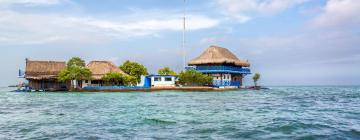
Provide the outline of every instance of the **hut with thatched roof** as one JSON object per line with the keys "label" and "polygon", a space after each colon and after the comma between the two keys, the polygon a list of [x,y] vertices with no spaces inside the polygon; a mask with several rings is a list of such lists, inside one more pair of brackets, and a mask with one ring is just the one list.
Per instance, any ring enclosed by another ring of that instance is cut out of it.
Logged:
{"label": "hut with thatched roof", "polygon": [[92,61],[86,66],[92,73],[92,80],[84,80],[82,84],[83,87],[90,86],[103,86],[105,82],[102,79],[102,77],[108,73],[119,73],[124,75],[128,75],[124,72],[118,67],[110,61]]}
{"label": "hut with thatched roof", "polygon": [[39,91],[39,90],[48,91],[52,91],[67,90],[71,83],[67,82],[59,82],[57,79],[59,72],[66,67],[66,63],[62,61],[35,61],[27,59],[26,60],[26,64],[25,77],[29,82],[29,87],[34,90]]}
{"label": "hut with thatched roof", "polygon": [[235,86],[239,87],[243,85],[242,80],[244,76],[251,73],[249,68],[250,64],[248,61],[242,60],[232,53],[228,49],[216,46],[211,46],[206,50],[199,56],[197,58],[193,59],[188,62],[189,67],[205,74],[213,76],[213,85],[218,87]]}

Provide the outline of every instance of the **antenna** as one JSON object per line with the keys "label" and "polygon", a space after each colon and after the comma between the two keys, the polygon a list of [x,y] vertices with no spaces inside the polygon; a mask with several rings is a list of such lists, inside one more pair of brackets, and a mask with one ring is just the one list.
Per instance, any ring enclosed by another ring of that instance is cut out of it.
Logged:
{"label": "antenna", "polygon": [[183,58],[183,69],[185,69],[186,65],[186,53],[185,46],[186,42],[185,39],[186,35],[185,37],[186,25],[186,0],[183,0],[183,7],[184,5],[183,10],[183,35],[182,42]]}

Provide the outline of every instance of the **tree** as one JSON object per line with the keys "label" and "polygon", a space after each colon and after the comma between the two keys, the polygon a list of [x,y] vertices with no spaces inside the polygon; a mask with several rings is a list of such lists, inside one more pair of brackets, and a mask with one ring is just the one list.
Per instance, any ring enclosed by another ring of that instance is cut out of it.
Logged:
{"label": "tree", "polygon": [[141,75],[146,75],[148,74],[147,69],[144,65],[141,64],[136,62],[132,62],[128,60],[124,62],[120,67],[120,69],[131,76],[134,76],[135,77],[137,82],[140,82],[141,80]]}
{"label": "tree", "polygon": [[106,74],[101,78],[101,79],[108,83],[108,84],[115,85],[122,85],[124,80],[123,75],[121,73],[111,72]]}
{"label": "tree", "polygon": [[158,72],[159,75],[170,75],[174,76],[178,74],[172,70],[168,67],[164,67],[164,68],[159,69]]}
{"label": "tree", "polygon": [[102,81],[103,80],[108,83],[106,84],[113,85],[127,85],[125,86],[136,85],[137,83],[137,81],[135,77],[127,75],[124,75],[120,73],[111,72],[106,74],[102,77]]}
{"label": "tree", "polygon": [[128,86],[132,86],[130,85],[134,86],[137,85],[138,82],[136,77],[128,75],[125,75],[124,78],[124,84]]}
{"label": "tree", "polygon": [[83,60],[79,57],[73,57],[68,61],[67,65],[68,67],[73,66],[85,67],[85,61]]}
{"label": "tree", "polygon": [[75,87],[76,89],[78,85],[77,80],[91,80],[92,73],[91,72],[88,68],[85,68],[85,61],[78,57],[73,57],[68,61],[67,65],[58,75],[58,80],[62,82],[64,82],[70,80],[71,80],[71,87]]}
{"label": "tree", "polygon": [[[76,66],[71,66],[67,67],[61,71],[60,72],[58,76],[58,80],[62,82],[64,82],[68,80],[75,81],[74,84],[75,83],[77,83],[76,81],[78,80],[90,80],[92,75],[91,71],[87,68]],[[72,82],[72,88],[74,86]],[[76,89],[77,85],[77,84],[75,86]]]}
{"label": "tree", "polygon": [[252,78],[254,82],[255,87],[257,87],[257,82],[260,78],[260,74],[259,73],[255,73],[253,77]]}
{"label": "tree", "polygon": [[185,70],[187,71],[182,71],[179,75],[179,83],[188,86],[199,86],[210,85],[212,84],[213,78],[212,77],[201,73],[195,70]]}

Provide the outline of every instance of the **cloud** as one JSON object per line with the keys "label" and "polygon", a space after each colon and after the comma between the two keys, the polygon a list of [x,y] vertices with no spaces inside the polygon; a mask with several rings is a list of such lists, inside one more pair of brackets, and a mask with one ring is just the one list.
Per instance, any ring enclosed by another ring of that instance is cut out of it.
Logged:
{"label": "cloud", "polygon": [[329,0],[323,9],[323,13],[321,14],[316,18],[312,22],[315,27],[349,27],[350,24],[351,28],[353,25],[358,26],[360,25],[360,4],[358,0]]}
{"label": "cloud", "polygon": [[220,5],[221,9],[222,9],[224,14],[228,16],[237,20],[238,22],[243,23],[249,21],[254,16],[261,15],[265,16],[269,16],[274,15],[294,6],[309,1],[307,0],[216,0],[217,4]]}
{"label": "cloud", "polygon": [[[307,30],[302,30],[297,32],[293,32],[283,35],[241,36],[232,35],[220,36],[210,36],[201,40],[199,46],[211,45],[215,43],[220,45],[229,49],[242,59],[249,59],[251,66],[252,72],[259,72],[264,76],[263,78],[264,84],[283,85],[319,84],[351,84],[358,83],[360,76],[359,72],[360,68],[360,56],[358,52],[360,52],[360,36],[352,32],[336,30],[338,31],[318,30],[315,32]],[[205,48],[197,49],[192,47],[193,51],[201,52]]]}
{"label": "cloud", "polygon": [[[165,14],[168,13],[163,11],[160,13],[146,13],[141,14],[137,13],[132,15],[131,13],[126,16],[113,18],[114,17],[106,17],[106,18],[87,16],[79,17],[81,16],[70,16],[55,14],[40,14],[24,13],[8,10],[0,11],[0,43],[5,44],[39,44],[51,42],[63,42],[67,41],[84,42],[92,43],[100,41],[105,41],[111,39],[126,39],[135,37],[148,35],[152,36],[156,36],[161,32],[178,31],[182,30],[182,21],[181,14]],[[187,24],[188,26],[188,30],[199,30],[213,27],[218,25],[220,21],[206,16],[198,15],[189,15]]]}
{"label": "cloud", "polygon": [[[149,10],[131,8],[127,11],[123,11],[121,15],[84,14],[76,10],[70,13],[53,11],[48,13],[35,12],[44,6],[59,6],[62,8],[70,8],[83,9],[84,7],[70,0],[0,0],[0,43],[8,45],[41,44],[53,42],[74,43],[86,43],[107,42],[116,39],[129,39],[137,37],[152,36],[158,37],[161,32],[172,32],[182,30],[183,26],[182,15],[180,11],[170,10]],[[191,31],[205,29],[214,27],[220,24],[220,20],[203,15],[187,14],[187,30]],[[25,6],[27,10],[23,11],[21,9]]]}
{"label": "cloud", "polygon": [[[92,26],[100,28],[107,29],[117,32],[126,32],[130,33],[131,32],[136,31],[140,32],[141,36],[143,34],[150,34],[153,32],[167,30],[174,31],[178,31],[183,29],[181,15],[175,15],[177,16],[172,16],[167,18],[155,19],[157,18],[151,19],[139,19],[122,22],[118,21],[100,20],[90,18],[86,19],[82,18],[74,19],[75,18],[71,19],[76,22],[83,23]],[[195,15],[188,15],[187,18],[187,25],[191,25],[186,28],[189,30],[196,30],[209,28],[215,26],[219,24],[219,21],[214,19],[209,18],[205,16]]]}

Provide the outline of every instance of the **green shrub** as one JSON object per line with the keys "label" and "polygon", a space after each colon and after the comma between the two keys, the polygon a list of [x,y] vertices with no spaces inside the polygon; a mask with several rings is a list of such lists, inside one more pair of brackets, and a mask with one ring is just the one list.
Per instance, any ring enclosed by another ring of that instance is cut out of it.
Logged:
{"label": "green shrub", "polygon": [[127,75],[124,75],[120,73],[111,72],[106,74],[102,77],[103,78],[101,79],[105,81],[107,85],[123,86],[126,85],[124,86],[136,85],[137,83],[137,81],[135,77]]}
{"label": "green shrub", "polygon": [[187,71],[182,71],[179,75],[179,83],[185,86],[200,86],[211,85],[213,80],[213,77],[203,74],[195,70],[185,70]]}
{"label": "green shrub", "polygon": [[124,62],[120,67],[120,69],[131,76],[135,77],[138,83],[139,82],[141,81],[141,75],[146,75],[148,74],[147,69],[144,65],[141,64],[136,62],[132,62],[128,60]]}

